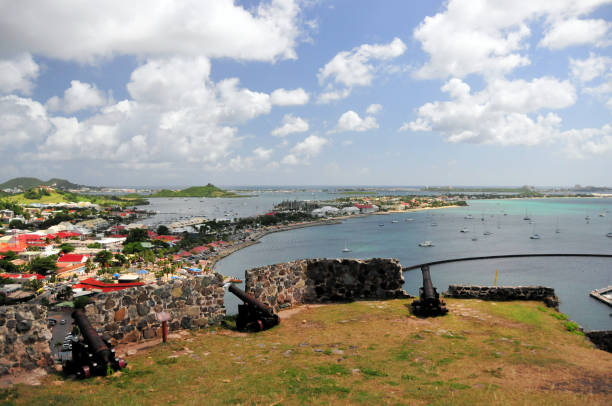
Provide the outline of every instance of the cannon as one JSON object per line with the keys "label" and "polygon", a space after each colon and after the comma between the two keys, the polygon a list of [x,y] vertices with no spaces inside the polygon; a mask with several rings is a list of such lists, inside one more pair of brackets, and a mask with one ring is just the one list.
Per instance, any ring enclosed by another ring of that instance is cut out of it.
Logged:
{"label": "cannon", "polygon": [[419,290],[419,299],[412,302],[412,310],[415,315],[426,317],[443,315],[449,311],[445,306],[445,302],[439,298],[439,295],[436,289],[433,285],[431,279],[429,267],[428,265],[423,265],[421,269],[423,276],[423,286]]}
{"label": "cannon", "polygon": [[105,376],[110,372],[116,371],[126,367],[128,363],[124,360],[116,357],[114,350],[109,342],[100,337],[89,321],[83,310],[84,309],[77,309],[72,312],[72,317],[79,329],[82,338],[72,344],[72,359],[65,362],[63,366],[64,373],[71,375],[75,375],[79,378],[84,379],[94,375]]}
{"label": "cannon", "polygon": [[238,330],[260,331],[274,327],[280,323],[279,317],[267,306],[263,303],[231,283],[228,290],[244,302],[244,303],[238,306],[238,315],[236,321],[236,326]]}

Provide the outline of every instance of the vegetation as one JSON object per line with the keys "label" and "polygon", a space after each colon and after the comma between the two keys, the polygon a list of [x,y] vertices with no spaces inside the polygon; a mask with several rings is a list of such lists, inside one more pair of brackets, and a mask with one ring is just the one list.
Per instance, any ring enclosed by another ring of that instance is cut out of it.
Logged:
{"label": "vegetation", "polygon": [[220,197],[244,197],[232,192],[228,192],[213,185],[209,183],[205,186],[196,186],[181,190],[175,191],[163,189],[151,195],[150,197]]}
{"label": "vegetation", "polygon": [[60,189],[76,189],[82,187],[81,185],[75,184],[65,179],[53,178],[47,181],[43,181],[37,178],[29,177],[21,177],[17,178],[14,178],[5,182],[0,185],[0,189],[15,188],[20,188],[24,190],[35,188],[42,186],[49,186]]}
{"label": "vegetation", "polygon": [[302,310],[271,330],[255,334],[238,334],[230,330],[190,332],[186,338],[175,339],[129,358],[130,367],[119,374],[82,381],[66,380],[59,375],[52,375],[40,386],[19,386],[12,392],[0,395],[0,399],[19,405],[69,404],[74,405],[179,404],[264,404],[270,405],[359,404],[505,405],[510,404],[565,405],[608,404],[611,390],[609,372],[612,367],[612,355],[596,350],[583,337],[567,332],[560,321],[538,310],[534,302],[484,302],[473,300],[447,300],[451,311],[448,316],[425,320],[409,317],[409,299],[332,305]]}
{"label": "vegetation", "polygon": [[89,202],[94,204],[98,204],[102,206],[131,206],[144,205],[149,204],[147,200],[141,196],[137,197],[126,197],[102,195],[93,195],[72,193],[60,190],[55,190],[51,191],[46,191],[46,194],[37,193],[33,194],[29,191],[22,193],[9,196],[4,199],[14,204],[21,204],[44,203],[53,204],[65,202]]}
{"label": "vegetation", "polygon": [[57,266],[56,262],[57,260],[57,256],[53,255],[52,256],[35,258],[29,263],[28,267],[30,272],[39,274],[43,275],[47,275],[53,273],[57,270]]}

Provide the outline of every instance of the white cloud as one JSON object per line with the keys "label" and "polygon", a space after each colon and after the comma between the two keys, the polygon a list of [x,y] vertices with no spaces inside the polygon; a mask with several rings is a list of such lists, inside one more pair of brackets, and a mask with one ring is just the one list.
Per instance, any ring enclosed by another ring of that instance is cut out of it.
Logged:
{"label": "white cloud", "polygon": [[551,29],[547,32],[544,38],[540,41],[539,45],[555,50],[577,45],[592,44],[600,44],[610,41],[606,41],[607,34],[612,26],[612,24],[601,19],[597,20],[592,19],[586,20],[574,18],[560,21],[552,25]]}
{"label": "white cloud", "polygon": [[273,105],[285,106],[304,105],[308,103],[309,99],[309,95],[303,88],[299,88],[292,90],[288,90],[281,88],[272,92],[270,96]]}
{"label": "white cloud", "polygon": [[63,100],[55,96],[47,100],[46,107],[51,111],[56,111],[60,110],[67,113],[71,113],[85,109],[97,108],[107,104],[107,99],[103,93],[94,85],[81,82],[77,80],[73,80],[71,83],[71,87],[65,90]]}
{"label": "white cloud", "polygon": [[317,103],[322,104],[326,104],[334,101],[341,100],[348,97],[351,93],[351,89],[344,89],[340,90],[334,90],[322,93],[317,99]]}
{"label": "white cloud", "polygon": [[370,104],[366,110],[366,113],[371,115],[375,115],[381,111],[382,109],[382,105],[378,104]]}
{"label": "white cloud", "polygon": [[246,60],[273,61],[280,58],[295,59],[296,41],[301,32],[298,26],[299,6],[295,0],[271,0],[248,10],[231,0],[206,0],[183,2],[169,2],[162,0],[133,0],[129,2],[114,0],[95,3],[95,7],[89,2],[76,2],[68,0],[52,2],[8,1],[0,5],[0,24],[3,39],[0,43],[0,54],[16,54],[26,51],[56,59],[90,62],[116,55],[138,55],[144,57],[167,57],[171,55],[191,56],[224,57]]}
{"label": "white cloud", "polygon": [[[238,79],[231,78],[215,83],[209,77],[209,61],[205,58],[169,58],[148,61],[134,71],[127,87],[132,98],[102,107],[96,114],[82,120],[73,117],[49,116],[43,106],[29,99],[8,96],[3,99],[6,105],[0,107],[2,136],[11,137],[12,141],[1,146],[16,149],[19,143],[30,142],[35,152],[28,154],[28,159],[45,160],[93,159],[106,161],[110,165],[121,165],[127,168],[161,167],[170,163],[197,164],[204,168],[223,168],[222,163],[229,164],[229,160],[234,159],[234,167],[247,167],[271,152],[262,148],[256,149],[253,157],[238,157],[233,154],[243,139],[237,135],[238,131],[234,125],[267,113],[271,110],[270,95],[239,87]],[[66,104],[73,99],[68,90],[61,102],[65,110],[76,109],[75,104]],[[74,100],[80,100],[80,107],[90,104],[75,96]]]}
{"label": "white cloud", "polygon": [[0,59],[0,93],[9,93],[17,91],[29,95],[34,86],[34,81],[38,77],[39,71],[39,67],[29,53],[24,53],[10,59]]}
{"label": "white cloud", "polygon": [[[508,73],[519,67],[530,64],[530,60],[524,52],[527,47],[525,40],[532,34],[528,24],[537,21],[543,21],[549,27],[549,33],[560,32],[568,32],[563,27],[566,22],[590,13],[609,0],[591,0],[585,1],[565,0],[543,1],[521,0],[509,2],[477,0],[449,0],[444,10],[432,17],[427,17],[414,31],[414,38],[421,42],[422,49],[429,55],[429,61],[414,73],[419,78],[439,78],[456,77],[461,78],[473,73],[491,77],[497,77]],[[561,34],[557,43],[549,38],[550,44],[561,45]],[[583,35],[581,41],[587,40]]]}
{"label": "white cloud", "polygon": [[289,165],[308,164],[310,158],[317,156],[325,145],[330,142],[325,138],[314,135],[310,135],[302,141],[297,144],[291,149],[289,154],[282,159],[281,163]]}
{"label": "white cloud", "polygon": [[363,119],[355,112],[350,110],[341,115],[338,121],[336,128],[332,132],[352,131],[361,132],[371,130],[379,127],[376,119],[372,116],[367,116]]}
{"label": "white cloud", "polygon": [[471,94],[469,86],[457,78],[452,78],[441,89],[450,94],[452,101],[427,103],[419,108],[417,119],[402,126],[399,130],[426,131],[436,131],[452,142],[490,143],[504,145],[535,145],[558,138],[561,119],[554,113],[538,114],[536,118],[529,115],[544,109],[560,109],[573,105],[576,100],[575,89],[569,82],[543,76],[529,82],[522,80],[509,81],[504,79],[493,80],[482,92]]}
{"label": "white cloud", "polygon": [[580,81],[580,82],[585,83],[589,82],[603,75],[612,65],[612,58],[600,56],[591,53],[587,59],[576,59],[570,58],[570,69],[572,76]]}
{"label": "white cloud", "polygon": [[30,99],[23,98],[13,95],[0,96],[0,151],[11,149],[15,150],[29,142],[39,142],[51,127],[44,106],[37,102]]}
{"label": "white cloud", "polygon": [[269,160],[274,150],[272,149],[266,149],[262,147],[259,147],[254,150],[253,149],[253,153],[257,159],[263,160],[265,161]]}
{"label": "white cloud", "polygon": [[381,67],[381,63],[395,58],[402,55],[406,49],[406,45],[398,38],[394,38],[389,44],[364,44],[349,51],[343,51],[334,56],[325,66],[319,69],[318,78],[321,84],[329,80],[337,85],[341,85],[346,88],[341,91],[332,88],[318,97],[318,103],[326,103],[347,97],[354,86],[370,86],[377,70]]}
{"label": "white cloud", "polygon": [[290,114],[286,114],[283,118],[283,125],[273,130],[271,133],[273,136],[284,137],[290,134],[295,133],[305,132],[309,130],[309,125],[307,121],[297,116],[294,116]]}
{"label": "white cloud", "polygon": [[571,130],[564,132],[564,136],[567,140],[566,152],[571,156],[578,158],[583,158],[587,156],[597,155],[601,155],[612,152],[612,124],[607,124],[600,128],[589,128],[577,130]]}

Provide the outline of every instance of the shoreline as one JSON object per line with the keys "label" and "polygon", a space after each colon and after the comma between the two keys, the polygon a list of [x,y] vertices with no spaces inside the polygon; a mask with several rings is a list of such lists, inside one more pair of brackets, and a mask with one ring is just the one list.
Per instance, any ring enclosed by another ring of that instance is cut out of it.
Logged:
{"label": "shoreline", "polygon": [[251,236],[249,240],[232,246],[225,250],[220,251],[218,255],[209,260],[208,266],[213,272],[217,263],[224,258],[229,256],[238,251],[253,245],[260,243],[260,239],[270,234],[274,233],[294,230],[303,228],[327,225],[341,224],[343,220],[354,218],[365,217],[376,215],[383,215],[441,209],[461,207],[457,205],[450,205],[439,207],[429,207],[413,209],[399,210],[391,210],[383,212],[378,212],[341,216],[335,217],[332,219],[325,219],[308,222],[291,224],[282,226],[271,226],[277,228],[266,229]]}

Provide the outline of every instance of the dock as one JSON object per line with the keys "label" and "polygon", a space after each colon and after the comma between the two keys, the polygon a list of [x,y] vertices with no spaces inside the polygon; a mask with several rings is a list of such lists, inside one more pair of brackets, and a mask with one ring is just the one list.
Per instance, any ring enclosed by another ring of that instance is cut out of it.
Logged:
{"label": "dock", "polygon": [[593,290],[589,295],[600,301],[610,306],[612,306],[612,286],[608,286],[608,287],[600,289]]}

